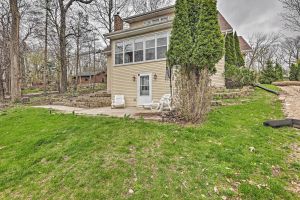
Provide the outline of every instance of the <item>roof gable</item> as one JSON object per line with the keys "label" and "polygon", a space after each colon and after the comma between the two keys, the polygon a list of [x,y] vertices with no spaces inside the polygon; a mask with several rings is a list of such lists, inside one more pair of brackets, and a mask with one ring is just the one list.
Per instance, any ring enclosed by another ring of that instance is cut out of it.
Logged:
{"label": "roof gable", "polygon": [[251,47],[245,39],[241,36],[238,37],[239,39],[240,48],[242,52],[247,52],[252,51],[252,48]]}

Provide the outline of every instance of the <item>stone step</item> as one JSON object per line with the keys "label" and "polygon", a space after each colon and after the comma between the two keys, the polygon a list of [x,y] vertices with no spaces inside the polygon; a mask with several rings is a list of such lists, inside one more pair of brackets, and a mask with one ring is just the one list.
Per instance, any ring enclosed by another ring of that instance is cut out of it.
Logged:
{"label": "stone step", "polygon": [[245,90],[246,91],[235,92],[219,93],[214,93],[213,95],[213,99],[233,99],[241,97],[248,96],[251,94],[251,91]]}
{"label": "stone step", "polygon": [[211,100],[211,106],[215,107],[219,106],[223,106],[223,102],[221,101],[217,101],[213,100],[212,102]]}
{"label": "stone step", "polygon": [[100,102],[98,101],[110,102],[111,100],[111,98],[109,97],[100,97],[94,98],[84,97],[80,97],[72,100],[75,100],[73,101],[82,102]]}

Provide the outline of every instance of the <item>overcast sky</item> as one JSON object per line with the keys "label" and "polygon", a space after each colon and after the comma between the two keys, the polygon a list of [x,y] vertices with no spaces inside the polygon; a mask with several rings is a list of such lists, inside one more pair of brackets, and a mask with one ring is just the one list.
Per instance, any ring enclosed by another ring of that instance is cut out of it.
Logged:
{"label": "overcast sky", "polygon": [[282,12],[282,8],[281,3],[277,0],[218,0],[218,8],[219,10],[238,33],[238,34],[243,36],[248,39],[253,33],[258,32],[270,33],[275,32],[282,32],[283,29],[280,14]]}

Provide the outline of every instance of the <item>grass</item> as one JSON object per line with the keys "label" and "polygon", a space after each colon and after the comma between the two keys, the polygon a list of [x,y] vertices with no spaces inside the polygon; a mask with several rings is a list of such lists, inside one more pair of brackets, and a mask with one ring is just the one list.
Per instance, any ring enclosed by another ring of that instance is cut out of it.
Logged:
{"label": "grass", "polygon": [[[142,120],[121,119],[104,117],[90,117],[59,114],[50,114],[47,110],[27,108],[23,107],[9,110],[0,114],[0,199],[173,199],[248,199],[296,199],[300,197],[289,191],[289,183],[299,177],[300,171],[299,164],[287,158],[292,152],[290,146],[294,143],[300,143],[299,132],[291,128],[273,129],[262,126],[262,122],[269,119],[282,118],[281,105],[275,96],[257,89],[250,102],[239,105],[215,109],[210,115],[206,123],[199,127],[187,127],[149,122]],[[256,151],[250,152],[249,147],[254,147]],[[274,167],[280,172],[274,175]],[[134,191],[133,195],[128,193],[130,189]]]}
{"label": "grass", "polygon": [[22,89],[22,93],[23,95],[35,93],[42,93],[43,92],[43,88],[27,88],[23,90]]}

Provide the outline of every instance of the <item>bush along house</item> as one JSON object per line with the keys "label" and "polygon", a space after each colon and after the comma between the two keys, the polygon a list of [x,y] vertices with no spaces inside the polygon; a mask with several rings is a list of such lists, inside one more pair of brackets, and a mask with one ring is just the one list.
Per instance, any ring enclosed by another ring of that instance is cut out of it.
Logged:
{"label": "bush along house", "polygon": [[[138,106],[149,105],[153,101],[158,101],[165,94],[170,94],[170,74],[167,66],[166,53],[168,49],[173,20],[175,15],[175,6],[171,6],[123,19],[119,15],[115,15],[114,31],[104,36],[110,40],[110,46],[106,48],[105,52],[107,56],[107,91],[112,94],[112,99],[116,95],[124,95],[127,106],[131,107]],[[225,70],[225,60],[223,57],[216,66],[217,73],[211,77],[211,83],[213,87],[225,87],[224,68]],[[219,24],[223,34],[231,33],[233,30],[231,26],[219,12]],[[125,23],[129,25],[128,29],[123,27]]]}

